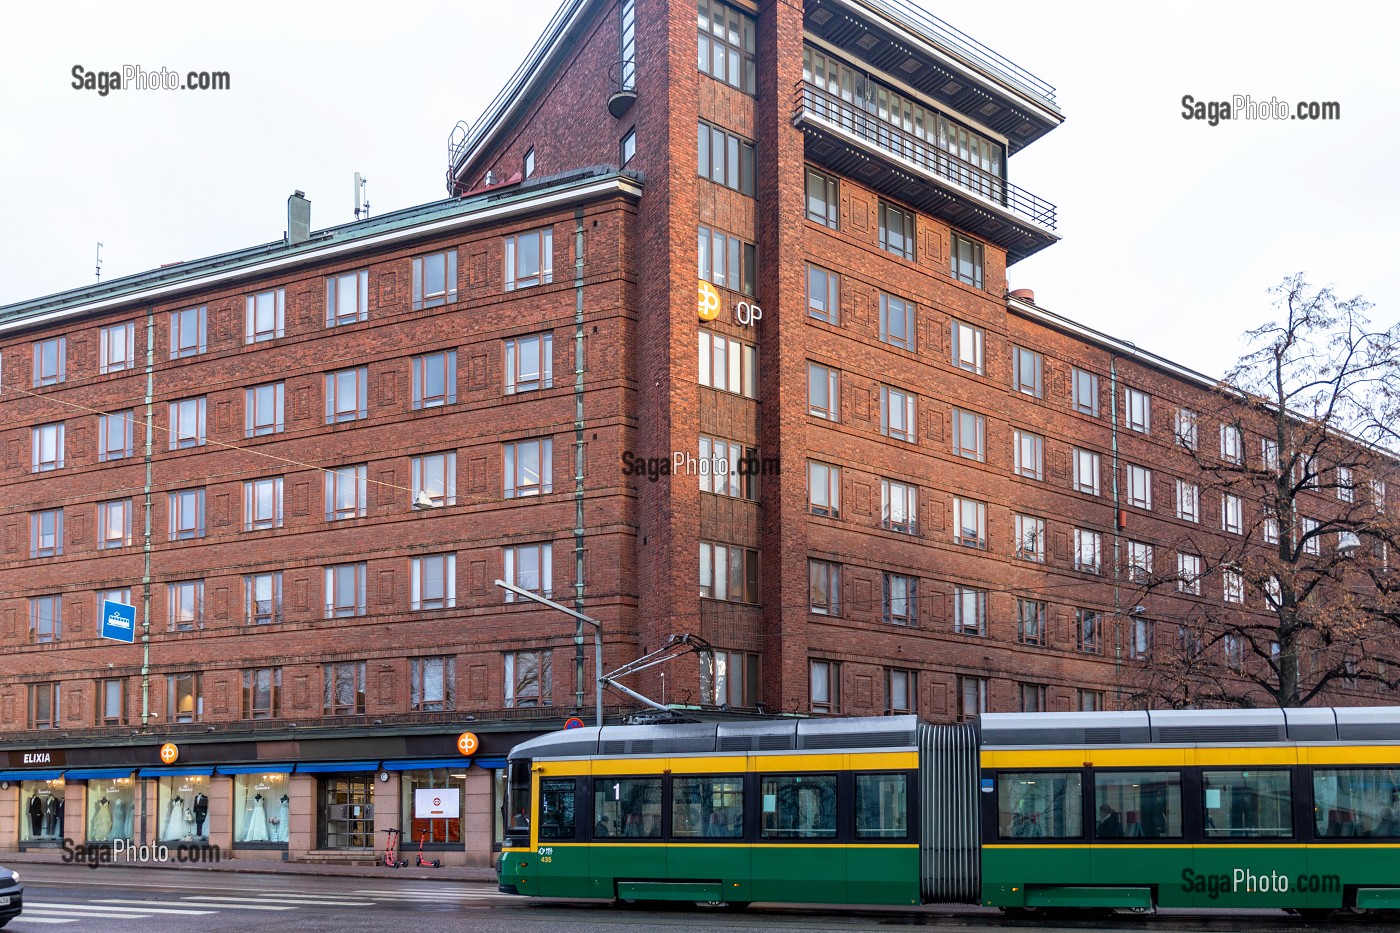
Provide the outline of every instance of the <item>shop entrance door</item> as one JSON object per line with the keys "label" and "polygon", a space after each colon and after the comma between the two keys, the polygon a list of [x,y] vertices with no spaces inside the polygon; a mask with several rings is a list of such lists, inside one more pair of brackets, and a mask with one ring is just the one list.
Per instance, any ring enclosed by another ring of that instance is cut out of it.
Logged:
{"label": "shop entrance door", "polygon": [[373,774],[360,774],[328,775],[319,781],[318,847],[324,849],[375,849],[376,843],[373,815]]}

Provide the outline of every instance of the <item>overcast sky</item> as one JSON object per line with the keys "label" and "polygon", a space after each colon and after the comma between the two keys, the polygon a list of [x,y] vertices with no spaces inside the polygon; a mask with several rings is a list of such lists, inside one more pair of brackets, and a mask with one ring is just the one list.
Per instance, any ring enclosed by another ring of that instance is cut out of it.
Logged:
{"label": "overcast sky", "polygon": [[[1272,315],[1266,289],[1294,270],[1375,302],[1374,319],[1389,325],[1400,315],[1400,236],[1397,232],[1400,85],[1392,75],[1398,8],[1387,4],[1182,2],[1168,6],[1117,2],[919,3],[1055,86],[1066,123],[1008,163],[1011,181],[1058,205],[1062,242],[1010,269],[1011,287],[1033,287],[1040,305],[1214,376],[1239,355],[1238,334]],[[364,173],[374,214],[443,198],[448,134],[457,120],[474,120],[518,64],[557,5],[557,0],[446,3],[26,4],[7,11],[8,46],[0,60],[0,177],[6,225],[0,305],[92,283],[95,243],[103,241],[103,279],[277,239],[285,227],[285,198],[298,187],[311,199],[313,228],[351,221],[354,171]],[[1181,118],[1183,94],[1210,101],[1244,93],[1258,99],[1338,101],[1342,120],[1205,124]],[[71,88],[73,65],[94,71],[123,68],[228,71],[230,91],[124,91],[103,96]]]}

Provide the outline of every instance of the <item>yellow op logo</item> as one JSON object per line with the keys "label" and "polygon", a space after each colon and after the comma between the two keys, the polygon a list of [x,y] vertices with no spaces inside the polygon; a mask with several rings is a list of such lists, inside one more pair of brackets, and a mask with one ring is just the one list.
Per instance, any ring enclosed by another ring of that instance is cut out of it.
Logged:
{"label": "yellow op logo", "polygon": [[459,735],[457,742],[457,748],[462,755],[470,756],[478,749],[479,745],[478,737],[473,732],[465,732]]}
{"label": "yellow op logo", "polygon": [[176,745],[172,743],[166,743],[161,746],[159,753],[160,760],[167,765],[174,764],[178,757],[178,749]]}
{"label": "yellow op logo", "polygon": [[704,321],[714,321],[720,314],[720,296],[716,288],[708,282],[700,281],[698,292],[698,310],[699,318]]}

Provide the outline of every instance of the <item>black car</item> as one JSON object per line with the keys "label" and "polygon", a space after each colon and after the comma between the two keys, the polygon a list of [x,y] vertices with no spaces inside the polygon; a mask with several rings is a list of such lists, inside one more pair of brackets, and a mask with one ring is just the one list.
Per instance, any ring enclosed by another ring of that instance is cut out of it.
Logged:
{"label": "black car", "polygon": [[4,926],[12,919],[20,914],[22,909],[22,887],[19,882],[19,874],[0,865],[0,927]]}

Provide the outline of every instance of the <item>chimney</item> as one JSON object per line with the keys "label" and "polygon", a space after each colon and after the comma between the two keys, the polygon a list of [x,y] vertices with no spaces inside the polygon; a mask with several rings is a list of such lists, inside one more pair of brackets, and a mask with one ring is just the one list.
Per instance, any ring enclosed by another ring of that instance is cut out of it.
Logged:
{"label": "chimney", "polygon": [[288,246],[294,246],[307,241],[310,235],[310,202],[306,199],[303,191],[297,189],[287,200],[287,230],[286,237]]}
{"label": "chimney", "polygon": [[1010,297],[1022,300],[1033,305],[1035,304],[1035,299],[1034,290],[1027,288],[1021,288],[1010,291]]}

